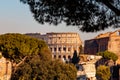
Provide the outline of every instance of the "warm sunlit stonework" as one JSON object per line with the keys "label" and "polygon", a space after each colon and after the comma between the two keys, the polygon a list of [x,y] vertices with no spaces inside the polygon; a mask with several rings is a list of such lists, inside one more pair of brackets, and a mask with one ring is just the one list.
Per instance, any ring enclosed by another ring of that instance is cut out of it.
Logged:
{"label": "warm sunlit stonework", "polygon": [[95,54],[99,52],[107,50],[113,52],[118,55],[119,59],[117,60],[117,64],[120,64],[120,30],[118,30],[114,32],[109,32],[102,34],[99,35],[93,39],[89,40],[87,40],[85,41],[84,52],[88,54]]}
{"label": "warm sunlit stonework", "polygon": [[10,80],[11,73],[12,67],[11,66],[11,62],[7,60],[7,59],[3,57],[1,51],[0,54],[0,80]]}
{"label": "warm sunlit stonework", "polygon": [[41,39],[43,39],[48,45],[52,53],[52,57],[57,59],[60,58],[58,59],[68,60],[72,58],[74,51],[77,51],[78,54],[80,51],[80,47],[82,46],[82,42],[78,33],[69,32],[65,33],[66,32],[62,33],[55,33],[51,32],[53,33],[47,33],[44,35],[42,35],[38,33],[29,33],[25,35],[27,35]]}

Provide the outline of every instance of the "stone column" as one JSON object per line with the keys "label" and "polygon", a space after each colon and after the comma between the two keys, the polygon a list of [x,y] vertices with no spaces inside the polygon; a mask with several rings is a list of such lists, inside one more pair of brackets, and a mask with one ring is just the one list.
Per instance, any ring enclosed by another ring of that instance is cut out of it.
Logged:
{"label": "stone column", "polygon": [[57,44],[56,47],[56,53],[60,52],[58,50],[59,46]]}
{"label": "stone column", "polygon": [[68,50],[68,48],[70,47],[66,46],[66,53],[70,52]]}
{"label": "stone column", "polygon": [[79,53],[78,46],[77,44],[76,47],[77,55]]}
{"label": "stone column", "polygon": [[71,48],[71,53],[74,53],[74,50],[72,45]]}
{"label": "stone column", "polygon": [[65,52],[63,50],[63,45],[59,46],[61,47],[61,53]]}
{"label": "stone column", "polygon": [[55,47],[51,46],[51,50],[52,48],[51,52],[54,53],[54,48]]}

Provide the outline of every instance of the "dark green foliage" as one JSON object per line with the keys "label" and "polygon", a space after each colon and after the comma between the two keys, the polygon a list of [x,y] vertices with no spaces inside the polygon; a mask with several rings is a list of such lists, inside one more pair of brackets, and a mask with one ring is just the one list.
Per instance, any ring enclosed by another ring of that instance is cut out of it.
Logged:
{"label": "dark green foliage", "polygon": [[76,78],[76,71],[77,73],[75,66],[71,64],[66,64],[59,61],[44,61],[39,58],[41,56],[37,55],[39,56],[35,55],[37,56],[33,56],[29,58],[24,62],[26,63],[24,63],[20,66],[19,67],[16,71],[17,72],[13,75],[15,76],[12,76],[12,80],[75,80]]}
{"label": "dark green foliage", "polygon": [[119,73],[120,65],[116,65],[111,68],[113,68],[112,77],[114,79],[119,80],[119,76],[120,78]]}
{"label": "dark green foliage", "polygon": [[42,24],[47,23],[57,25],[60,23],[65,22],[66,24],[67,25],[78,26],[79,29],[83,31],[90,32],[90,31],[93,32],[101,30],[105,30],[103,29],[113,26],[111,25],[115,25],[113,27],[115,28],[120,26],[120,0],[20,0],[20,1],[29,5],[30,9],[31,13],[32,12],[35,19],[37,21]]}
{"label": "dark green foliage", "polygon": [[[50,70],[48,74],[51,74],[51,75],[49,75],[49,77],[48,78],[49,80],[75,80],[77,76],[76,74],[77,73],[76,67],[73,64],[66,64],[59,61],[54,61],[50,64],[51,66],[49,67],[51,69],[51,71]],[[51,67],[52,66],[52,67]]]}
{"label": "dark green foliage", "polygon": [[96,75],[98,79],[96,80],[109,80],[111,75],[110,72],[110,68],[106,66],[102,65],[101,65],[97,67]]}
{"label": "dark green foliage", "polygon": [[0,51],[1,51],[3,56],[8,59],[12,62],[12,71],[11,80],[75,80],[76,78],[76,71],[77,73],[75,66],[71,64],[65,64],[59,61],[52,61],[51,53],[44,41],[33,38],[25,35],[19,34],[14,34],[10,33],[8,34],[0,35]]}
{"label": "dark green foliage", "polygon": [[[8,59],[15,62],[16,63],[20,62],[24,57],[29,55],[40,54],[38,53],[42,52],[42,50],[46,48],[48,49],[47,46],[44,41],[33,38],[20,34],[3,34],[5,35],[0,35],[0,51],[1,51],[3,56]],[[43,55],[42,53],[41,55]]]}
{"label": "dark green foliage", "polygon": [[73,64],[77,64],[79,61],[79,56],[77,55],[77,51],[75,50],[72,58],[72,62]]}
{"label": "dark green foliage", "polygon": [[103,57],[105,59],[116,61],[118,58],[118,57],[115,53],[108,51],[104,51],[106,52],[100,52],[96,54],[99,55]]}
{"label": "dark green foliage", "polygon": [[[41,57],[38,57],[42,60],[46,61],[51,60],[51,53],[44,41],[33,38],[25,35],[12,33],[8,33],[10,34],[6,34],[0,35],[0,51],[1,51],[3,56],[9,60],[11,61],[12,65],[12,76],[14,76],[14,74],[19,66],[26,61],[26,59],[30,57],[31,56],[35,55],[39,55]],[[26,64],[28,65],[26,65],[22,67],[25,68],[25,66],[29,67],[28,68],[28,69],[22,69],[27,72],[28,70],[30,66],[31,65]],[[27,73],[26,76],[29,76]]]}

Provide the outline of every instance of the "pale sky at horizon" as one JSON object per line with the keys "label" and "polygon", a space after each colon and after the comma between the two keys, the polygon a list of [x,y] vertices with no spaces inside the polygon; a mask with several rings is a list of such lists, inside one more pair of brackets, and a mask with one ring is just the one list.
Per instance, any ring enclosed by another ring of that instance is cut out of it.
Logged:
{"label": "pale sky at horizon", "polygon": [[98,34],[106,32],[114,31],[117,29],[107,29],[104,31],[99,32],[95,33],[87,33],[79,31],[77,27],[73,26],[66,26],[65,24],[61,24],[57,26],[49,25],[48,24],[42,25],[40,24],[36,21],[34,19],[32,16],[32,15],[29,9],[29,6],[26,5],[20,2],[20,0],[2,0],[0,3],[0,34],[9,33],[39,33],[44,34],[48,32],[75,32],[79,33],[81,38],[83,41],[86,40],[91,39],[98,35]]}

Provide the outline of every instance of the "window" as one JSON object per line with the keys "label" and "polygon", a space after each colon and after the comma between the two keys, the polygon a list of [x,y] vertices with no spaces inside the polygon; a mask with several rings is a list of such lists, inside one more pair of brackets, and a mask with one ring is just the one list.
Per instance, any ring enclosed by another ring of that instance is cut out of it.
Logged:
{"label": "window", "polygon": [[52,53],[52,48],[50,48],[50,49]]}
{"label": "window", "polygon": [[71,47],[70,48],[69,46],[68,51],[71,51]]}
{"label": "window", "polygon": [[64,60],[66,60],[66,56],[65,55],[63,56]]}
{"label": "window", "polygon": [[67,52],[66,51],[66,47],[63,47],[63,51]]}
{"label": "window", "polygon": [[58,50],[61,51],[61,47],[59,47]]}
{"label": "window", "polygon": [[61,58],[61,55],[57,56],[60,58]]}
{"label": "window", "polygon": [[56,58],[56,55],[54,55],[54,58]]}
{"label": "window", "polygon": [[69,54],[68,59],[71,59],[71,56]]}
{"label": "window", "polygon": [[56,46],[54,49],[54,52],[56,52]]}

